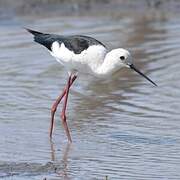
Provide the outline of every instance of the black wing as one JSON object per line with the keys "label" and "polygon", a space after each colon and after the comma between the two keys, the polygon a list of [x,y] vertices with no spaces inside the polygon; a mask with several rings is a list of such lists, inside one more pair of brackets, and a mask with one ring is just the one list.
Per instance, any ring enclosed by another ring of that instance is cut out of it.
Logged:
{"label": "black wing", "polygon": [[52,34],[47,34],[36,31],[29,29],[26,30],[28,31],[34,35],[34,41],[44,46],[50,50],[51,50],[52,44],[56,41],[60,43],[58,44],[64,43],[65,47],[72,51],[76,54],[80,54],[83,50],[87,49],[89,46],[94,45],[101,45],[105,47],[106,46],[99,41],[93,38],[86,36],[79,35],[69,36],[63,36]]}

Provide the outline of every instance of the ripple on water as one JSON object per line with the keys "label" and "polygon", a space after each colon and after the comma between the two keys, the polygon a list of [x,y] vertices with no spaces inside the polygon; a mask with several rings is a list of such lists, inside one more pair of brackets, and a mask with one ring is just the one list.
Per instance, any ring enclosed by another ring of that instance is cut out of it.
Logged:
{"label": "ripple on water", "polygon": [[[66,138],[60,122],[60,109],[57,111],[53,145],[48,140],[48,131],[51,105],[65,84],[66,78],[66,73],[49,54],[45,49],[32,42],[32,37],[24,30],[19,28],[19,24],[23,24],[25,19],[17,25],[13,23],[11,28],[1,24],[0,29],[0,41],[5,43],[0,43],[0,59],[1,63],[0,70],[0,133],[1,137],[0,150],[0,178],[15,179],[57,179],[61,178],[68,179],[105,179],[106,174],[109,179],[180,179],[179,169],[180,165],[180,138],[179,131],[180,127],[179,118],[180,102],[179,104],[180,75],[179,30],[180,22],[178,17],[159,18],[154,15],[153,20],[146,14],[142,18],[130,15],[119,18],[85,17],[56,18],[50,17],[27,20],[27,26],[41,31],[63,34],[83,34],[90,35],[102,41],[111,49],[117,47],[125,47],[132,51],[135,64],[158,84],[158,87],[154,87],[141,77],[130,70],[123,70],[114,75],[112,79],[102,80],[95,80],[91,77],[80,77],[73,87],[71,92],[68,110],[68,123],[72,132],[73,143],[72,147],[65,146]],[[22,21],[21,17],[17,21]]]}

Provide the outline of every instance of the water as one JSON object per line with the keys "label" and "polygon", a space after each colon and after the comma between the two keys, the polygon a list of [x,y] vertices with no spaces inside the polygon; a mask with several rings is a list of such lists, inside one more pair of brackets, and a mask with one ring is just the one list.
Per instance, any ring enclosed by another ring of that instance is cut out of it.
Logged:
{"label": "water", "polygon": [[[180,100],[180,70],[180,24],[179,15],[167,15],[159,13],[148,13],[139,15],[135,14],[104,17],[103,16],[91,17],[18,17],[2,19],[0,26],[0,132],[0,179],[15,180],[33,180],[46,179],[50,180],[61,179],[107,179],[133,179],[180,179]],[[57,113],[53,142],[49,142],[48,131],[50,120],[50,107],[64,85],[68,75],[61,66],[51,57],[46,49],[32,42],[32,36],[21,28],[24,26],[47,32],[63,34],[85,34],[94,37],[103,42],[110,48],[123,47],[128,49],[132,52],[135,65],[159,85],[156,87],[152,86],[149,82],[130,70],[121,70],[110,79],[104,80],[95,79],[90,76],[80,77],[75,83],[71,91],[68,109],[68,122],[72,135],[73,143],[69,146],[60,120],[60,108]]]}

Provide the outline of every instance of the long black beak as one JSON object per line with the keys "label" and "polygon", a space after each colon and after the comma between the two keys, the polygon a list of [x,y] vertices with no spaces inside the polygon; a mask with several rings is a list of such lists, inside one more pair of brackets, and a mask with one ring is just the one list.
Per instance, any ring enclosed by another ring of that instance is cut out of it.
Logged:
{"label": "long black beak", "polygon": [[129,67],[135,71],[139,74],[141,75],[149,81],[154,85],[157,86],[157,84],[155,83],[149,78],[144,74],[137,69],[132,63]]}

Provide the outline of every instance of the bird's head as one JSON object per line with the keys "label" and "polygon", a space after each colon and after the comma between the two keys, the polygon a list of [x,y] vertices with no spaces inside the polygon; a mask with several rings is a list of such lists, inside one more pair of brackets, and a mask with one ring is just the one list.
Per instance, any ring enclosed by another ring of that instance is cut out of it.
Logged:
{"label": "bird's head", "polygon": [[135,71],[146,79],[154,85],[157,86],[157,84],[155,83],[143,73],[139,70],[137,69],[133,63],[133,60],[131,55],[130,52],[124,49],[120,48],[116,49],[115,49],[111,51],[109,55],[110,55],[112,60],[113,60],[114,65],[118,67],[124,67],[129,68]]}

